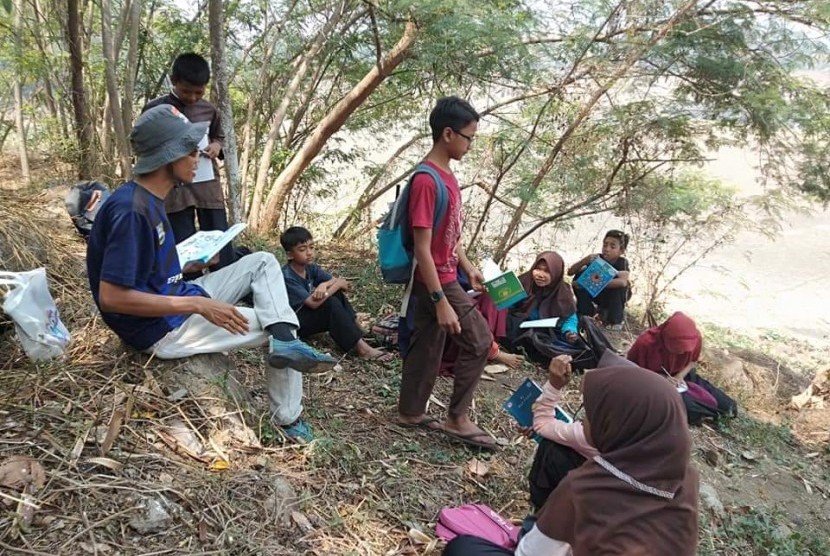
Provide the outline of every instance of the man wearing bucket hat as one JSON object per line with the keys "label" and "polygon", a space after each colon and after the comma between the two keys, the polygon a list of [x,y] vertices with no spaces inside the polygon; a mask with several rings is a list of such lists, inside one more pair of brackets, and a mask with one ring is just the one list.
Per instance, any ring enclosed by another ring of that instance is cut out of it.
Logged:
{"label": "man wearing bucket hat", "polygon": [[[120,186],[103,205],[95,218],[88,244],[87,267],[92,294],[106,324],[129,345],[163,359],[175,359],[201,353],[225,352],[237,348],[257,346],[270,342],[267,370],[268,392],[273,419],[292,439],[307,440],[313,438],[310,428],[300,417],[302,410],[302,373],[321,372],[331,368],[337,361],[296,339],[297,319],[288,301],[280,266],[271,253],[254,253],[231,265],[188,282],[183,280],[172,231],[164,209],[164,198],[177,183],[193,180],[199,155],[197,146],[208,124],[189,122],[173,105],[160,105],[145,112],[137,119],[130,136],[135,156],[134,179]],[[254,308],[237,307],[233,304],[249,294],[253,294]]]}

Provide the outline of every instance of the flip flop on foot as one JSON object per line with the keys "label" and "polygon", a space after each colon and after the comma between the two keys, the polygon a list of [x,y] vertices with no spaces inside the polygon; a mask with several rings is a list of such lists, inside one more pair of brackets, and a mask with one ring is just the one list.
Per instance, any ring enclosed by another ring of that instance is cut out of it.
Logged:
{"label": "flip flop on foot", "polygon": [[374,348],[361,339],[358,342],[354,350],[359,358],[366,360],[375,361],[383,363],[391,361],[395,356],[394,354],[381,349]]}
{"label": "flip flop on foot", "polygon": [[[491,451],[495,451],[498,449],[494,439],[487,433],[483,431],[478,431],[466,434],[453,431],[443,428],[442,432],[452,439],[468,445]],[[484,439],[485,437],[489,441],[476,440],[479,439]]]}
{"label": "flip flop on foot", "polygon": [[443,430],[440,420],[434,417],[428,416],[423,416],[420,420],[412,422],[396,421],[397,425],[404,428],[413,429],[421,428],[430,431],[439,431]]}

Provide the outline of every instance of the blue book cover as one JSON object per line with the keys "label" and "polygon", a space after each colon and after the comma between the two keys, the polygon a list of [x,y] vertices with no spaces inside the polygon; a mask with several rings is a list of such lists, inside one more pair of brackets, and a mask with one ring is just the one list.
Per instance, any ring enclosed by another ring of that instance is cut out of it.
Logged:
{"label": "blue book cover", "polygon": [[[503,407],[517,422],[521,427],[531,427],[533,423],[533,404],[539,397],[542,393],[542,388],[532,380],[527,378],[504,403]],[[566,423],[572,423],[573,419],[570,415],[557,405],[554,409],[554,414],[555,418]],[[541,442],[541,438],[538,434],[534,434],[530,437],[537,442]]]}
{"label": "blue book cover", "polygon": [[617,270],[609,263],[600,257],[596,257],[576,279],[576,283],[585,290],[594,298],[617,276]]}
{"label": "blue book cover", "polygon": [[518,423],[521,427],[531,427],[533,423],[533,418],[532,407],[534,402],[542,393],[542,388],[529,378],[527,378],[504,403],[503,407]]}

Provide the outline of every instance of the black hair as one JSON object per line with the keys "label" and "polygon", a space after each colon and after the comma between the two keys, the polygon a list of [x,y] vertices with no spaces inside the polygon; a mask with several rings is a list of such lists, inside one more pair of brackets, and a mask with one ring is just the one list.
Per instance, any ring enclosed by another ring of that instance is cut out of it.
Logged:
{"label": "black hair", "polygon": [[306,228],[298,226],[292,226],[285,230],[280,237],[280,242],[284,250],[288,252],[297,245],[311,241],[313,240],[311,233]]}
{"label": "black hair", "polygon": [[209,65],[205,58],[198,54],[190,52],[178,55],[173,63],[171,74],[171,81],[176,82],[182,81],[197,86],[203,86],[207,84],[211,76]]}
{"label": "black hair", "polygon": [[435,106],[431,112],[429,118],[429,124],[431,129],[433,141],[437,142],[440,138],[444,130],[449,127],[455,131],[458,131],[474,121],[477,122],[481,119],[479,113],[474,109],[470,103],[456,96],[446,96],[438,99]]}
{"label": "black hair", "polygon": [[620,243],[622,251],[627,249],[630,237],[629,235],[620,230],[612,229],[605,234],[604,238],[612,238],[617,239]]}

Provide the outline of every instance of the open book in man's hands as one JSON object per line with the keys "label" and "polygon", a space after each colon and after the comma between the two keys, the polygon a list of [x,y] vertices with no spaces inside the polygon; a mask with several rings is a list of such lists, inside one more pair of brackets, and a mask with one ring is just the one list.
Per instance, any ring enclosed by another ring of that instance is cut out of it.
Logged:
{"label": "open book in man's hands", "polygon": [[247,223],[241,223],[231,226],[227,231],[200,231],[178,244],[176,247],[181,268],[194,263],[206,264],[216,255],[220,252],[223,247],[229,243],[247,227]]}

